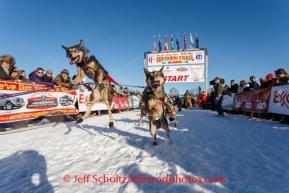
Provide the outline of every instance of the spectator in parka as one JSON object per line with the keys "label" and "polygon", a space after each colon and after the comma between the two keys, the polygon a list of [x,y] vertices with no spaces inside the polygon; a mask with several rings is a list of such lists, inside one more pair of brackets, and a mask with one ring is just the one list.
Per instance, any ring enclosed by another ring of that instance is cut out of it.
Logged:
{"label": "spectator in parka", "polygon": [[250,90],[254,89],[258,89],[262,87],[261,86],[257,79],[253,76],[250,76],[250,81],[249,86]]}
{"label": "spectator in parka", "polygon": [[229,93],[229,89],[228,85],[225,85],[225,87],[223,89],[222,95],[228,95]]}
{"label": "spectator in parka", "polygon": [[0,56],[0,79],[7,80],[11,79],[10,78],[10,73],[12,68],[15,64],[15,60],[12,56],[5,54],[7,55],[4,55]]}
{"label": "spectator in parka", "polygon": [[19,79],[20,77],[20,73],[17,67],[12,67],[10,74],[10,78],[11,80],[15,80],[15,82],[19,82],[20,84],[21,80]]}
{"label": "spectator in parka", "polygon": [[271,87],[270,88],[273,86],[274,82],[274,75],[271,73],[266,76],[265,88]]}
{"label": "spectator in parka", "polygon": [[43,81],[47,82],[51,82],[52,84],[53,80],[52,71],[50,70],[46,70],[42,77]]}
{"label": "spectator in parka", "polygon": [[204,91],[203,91],[200,96],[200,99],[202,104],[202,108],[204,111],[205,107],[206,103],[207,105],[207,97]]}
{"label": "spectator in parka", "polygon": [[46,86],[54,88],[57,87],[54,83],[48,82],[43,81],[41,77],[43,76],[44,70],[43,68],[39,67],[37,69],[29,74],[29,80],[36,83],[37,84],[39,84],[46,85]]}
{"label": "spectator in parka", "polygon": [[22,83],[35,83],[33,82],[32,82],[28,79],[26,77],[26,72],[24,70],[20,70],[20,75],[19,79],[20,79]]}
{"label": "spectator in parka", "polygon": [[220,84],[220,79],[221,78],[217,77],[214,79],[215,83],[215,104],[218,114],[214,116],[217,117],[224,117],[224,113],[221,105],[222,103],[222,90],[223,90],[221,82]]}
{"label": "spectator in parka", "polygon": [[53,82],[58,86],[65,87],[69,87],[71,83],[72,84],[73,84],[71,78],[70,79],[68,71],[67,69],[63,69],[61,72],[61,74],[57,75],[55,78]]}
{"label": "spectator in parka", "polygon": [[283,69],[281,68],[275,71],[275,73],[276,79],[274,83],[274,86],[284,85],[289,84],[289,77],[288,73]]}
{"label": "spectator in parka", "polygon": [[261,77],[260,80],[261,89],[262,88],[267,88],[266,82],[266,78]]}
{"label": "spectator in parka", "polygon": [[248,83],[244,80],[241,80],[240,83],[238,90],[238,92],[241,92],[249,90],[249,84],[246,84]]}
{"label": "spectator in parka", "polygon": [[235,82],[234,80],[231,80],[231,86],[229,90],[232,92],[230,93],[234,93],[238,92],[238,87],[240,86],[236,83]]}

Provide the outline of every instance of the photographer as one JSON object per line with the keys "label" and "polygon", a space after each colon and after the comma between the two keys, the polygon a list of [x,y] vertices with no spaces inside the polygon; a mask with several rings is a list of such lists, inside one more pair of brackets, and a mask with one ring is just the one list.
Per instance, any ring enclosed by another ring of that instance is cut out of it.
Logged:
{"label": "photographer", "polygon": [[222,89],[223,91],[222,85],[220,81],[220,79],[221,78],[217,77],[214,79],[215,83],[215,104],[218,114],[214,116],[217,117],[224,117],[224,113],[221,105],[222,103]]}

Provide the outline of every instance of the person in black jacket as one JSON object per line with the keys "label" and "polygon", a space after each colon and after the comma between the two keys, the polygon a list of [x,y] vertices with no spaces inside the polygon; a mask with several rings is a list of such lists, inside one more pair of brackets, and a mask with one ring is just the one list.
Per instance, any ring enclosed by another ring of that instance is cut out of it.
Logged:
{"label": "person in black jacket", "polygon": [[231,86],[229,90],[232,92],[230,93],[234,93],[238,92],[238,87],[239,87],[237,83],[236,84],[234,80],[231,80]]}
{"label": "person in black jacket", "polygon": [[47,82],[51,82],[52,84],[53,80],[52,71],[50,70],[46,70],[46,71],[41,78],[42,78],[43,81]]}

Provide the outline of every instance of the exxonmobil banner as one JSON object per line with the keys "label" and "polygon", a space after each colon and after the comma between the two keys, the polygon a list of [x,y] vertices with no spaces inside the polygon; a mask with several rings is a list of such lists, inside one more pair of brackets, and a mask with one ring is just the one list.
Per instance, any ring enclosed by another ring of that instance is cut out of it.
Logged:
{"label": "exxonmobil banner", "polygon": [[280,114],[289,115],[289,85],[286,85],[282,86],[272,87],[270,99],[269,108],[269,112],[274,113]]}
{"label": "exxonmobil banner", "polygon": [[[85,112],[87,109],[87,104],[89,100],[89,97],[91,93],[91,91],[86,90],[82,92],[78,90],[77,89],[78,103],[78,108],[79,112]],[[117,110],[121,110],[128,109],[129,107],[129,101],[127,97],[115,96],[113,96],[113,101],[111,105],[111,109]],[[91,111],[102,110],[107,110],[107,108],[106,104],[102,101],[102,102],[95,103],[92,107]]]}
{"label": "exxonmobil banner", "polygon": [[177,52],[157,53],[153,53],[146,55],[148,56],[147,58],[148,66],[152,66],[169,65],[179,65],[198,64],[204,64],[204,62],[205,52],[202,50],[193,50],[189,51]]}
{"label": "exxonmobil banner", "polygon": [[[166,80],[166,83],[170,83],[189,82],[204,82],[204,64],[198,64],[196,65],[186,65],[168,66],[164,66],[163,72]],[[148,69],[148,71],[156,71],[160,70],[163,66],[149,66]]]}

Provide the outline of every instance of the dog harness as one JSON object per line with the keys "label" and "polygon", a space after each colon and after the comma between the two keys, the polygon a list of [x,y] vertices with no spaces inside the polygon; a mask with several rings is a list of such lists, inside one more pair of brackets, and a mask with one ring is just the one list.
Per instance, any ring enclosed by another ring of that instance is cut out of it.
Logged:
{"label": "dog harness", "polygon": [[[88,77],[93,80],[95,84],[99,84],[99,83],[95,81],[94,76],[96,76],[88,71],[90,71],[89,68],[91,68],[87,66],[87,63],[88,59],[87,57],[81,65],[81,68]],[[120,86],[119,83],[116,82],[113,78],[108,75],[107,78],[102,79],[104,80],[109,80],[107,81],[112,82],[117,85]]]}

